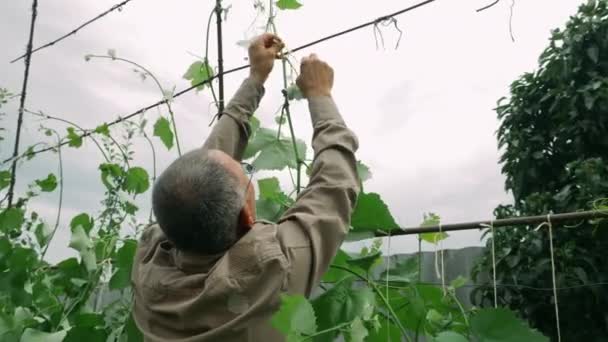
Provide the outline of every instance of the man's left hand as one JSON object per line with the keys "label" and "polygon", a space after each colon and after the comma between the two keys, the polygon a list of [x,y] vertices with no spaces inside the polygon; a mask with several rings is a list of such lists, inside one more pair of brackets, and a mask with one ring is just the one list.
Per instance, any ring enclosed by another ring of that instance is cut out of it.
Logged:
{"label": "man's left hand", "polygon": [[284,44],[278,36],[269,33],[265,33],[253,40],[249,48],[249,57],[251,66],[250,73],[250,77],[263,84],[267,79],[274,66],[274,60],[279,57],[280,51],[284,48]]}

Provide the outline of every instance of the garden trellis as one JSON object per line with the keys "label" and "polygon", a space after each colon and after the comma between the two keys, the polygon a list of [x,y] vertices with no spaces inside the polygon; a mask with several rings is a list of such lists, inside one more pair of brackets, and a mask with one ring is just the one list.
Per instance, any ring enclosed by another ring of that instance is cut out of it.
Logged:
{"label": "garden trellis", "polygon": [[[392,292],[403,280],[395,280],[390,276],[401,276],[400,264],[391,269],[389,263],[383,277],[376,279],[372,277],[370,271],[379,258],[379,248],[372,249],[355,258],[339,254],[335,262],[329,276],[323,283],[332,285],[336,289],[350,289],[348,293],[359,301],[365,301],[366,305],[359,307],[355,305],[348,317],[328,322],[318,319],[318,324],[304,326],[282,309],[277,315],[283,322],[288,322],[293,331],[285,331],[290,337],[305,340],[315,337],[343,334],[353,341],[360,340],[369,334],[377,337],[385,326],[389,340],[393,329],[409,340],[418,340],[419,329],[410,327],[399,311],[395,309],[398,300],[397,291]],[[366,211],[367,205],[381,203],[373,209],[379,209],[381,219],[368,225],[370,218],[357,216],[353,225],[364,239],[379,237],[391,237],[403,235],[436,234],[431,236],[431,242],[436,244],[440,240],[439,236],[445,232],[474,229],[490,229],[520,225],[536,225],[545,223],[552,234],[552,223],[575,220],[601,219],[608,217],[608,211],[601,209],[591,211],[564,213],[554,213],[540,216],[518,217],[506,219],[453,224],[441,224],[437,221],[431,220],[422,227],[399,228],[392,218],[383,220],[391,215],[379,198],[363,193],[358,204],[359,213]],[[473,336],[482,340],[485,332],[480,327],[479,318],[484,314],[495,319],[503,319],[507,322],[513,322],[515,318],[502,311],[490,311],[472,314],[464,310],[454,295],[454,289],[465,285],[460,280],[447,284],[443,271],[443,247],[441,251],[441,280],[442,296],[451,306],[447,311],[439,313],[439,306],[426,312],[428,328],[424,328],[424,333],[430,333],[440,341],[440,337],[457,341],[460,335]],[[8,210],[12,209],[17,163],[23,157],[30,158],[38,154],[50,151],[60,151],[61,147],[72,142],[58,137],[58,144],[36,150],[32,148],[20,155],[19,148],[20,134],[24,112],[28,112],[25,106],[31,57],[36,51],[53,46],[58,42],[75,34],[86,26],[121,8],[132,0],[126,0],[114,6],[62,36],[37,48],[32,47],[38,1],[33,0],[29,40],[26,53],[12,62],[25,58],[25,68],[13,156],[3,161],[2,165],[11,163],[10,183],[7,195],[8,199]],[[282,106],[277,141],[281,137],[280,130],[284,117],[289,125],[290,140],[287,142],[293,145],[294,167],[297,171],[297,181],[294,192],[299,193],[301,185],[301,169],[305,164],[305,155],[301,154],[295,134],[289,111],[289,102],[292,96],[288,90],[290,86],[287,77],[288,67],[292,67],[288,59],[293,53],[358,30],[389,21],[396,24],[395,17],[432,3],[437,0],[427,0],[345,30],[337,32],[286,51],[282,57],[283,75],[283,90],[284,102]],[[213,93],[213,82],[217,79],[219,96],[216,102],[220,114],[224,110],[224,76],[246,69],[249,65],[224,70],[223,56],[222,15],[225,11],[220,0],[216,0],[215,6],[212,13],[216,18],[218,64],[216,73],[209,73],[207,78],[199,82],[192,82],[191,86],[157,102],[102,125],[105,131],[112,126],[123,123],[152,109],[163,105],[182,95],[205,85],[209,85]],[[315,310],[320,316],[326,305],[332,307],[332,303],[314,302],[310,303],[305,299],[296,297],[284,298],[284,306],[294,306],[305,312],[303,317],[298,315],[297,320],[305,321],[315,320]],[[68,309],[62,312],[61,321],[47,334],[59,334],[63,322],[82,305],[84,298],[92,293],[100,281],[101,273],[95,280],[86,285],[86,291],[82,291],[82,296],[70,304]],[[261,196],[282,201],[281,208],[292,201],[291,195],[286,196],[271,182],[266,182],[261,190]],[[134,240],[128,240],[112,257],[112,263],[117,265],[128,264],[128,258],[123,257],[134,250]],[[554,292],[558,337],[560,331],[557,291],[569,288],[556,286],[553,247],[551,244],[551,257],[553,277],[553,287],[544,289]],[[78,240],[74,245],[83,247],[79,250],[85,267],[94,269],[94,265],[90,264],[91,256]],[[149,184],[123,185],[123,190],[138,194],[141,189],[146,190]],[[537,340],[541,340],[536,332],[526,330],[514,323],[515,331]],[[276,5],[294,9],[300,5],[296,0],[280,0]],[[94,134],[100,134],[99,129],[91,129],[71,138],[81,140]],[[270,0],[269,7],[270,12],[267,28],[275,31],[273,19],[274,2]],[[369,284],[367,290],[353,289],[348,286],[355,280]],[[447,316],[453,317],[454,326],[442,332],[443,321]],[[130,167],[123,177],[138,178],[140,170]],[[367,307],[372,303],[386,309],[370,312]],[[520,286],[516,284],[497,284],[494,278],[493,284],[495,293],[498,286]],[[106,164],[106,177],[117,171]],[[110,281],[121,282],[114,277],[122,271],[118,266]],[[32,329],[26,328],[24,336],[36,336]],[[325,300],[332,295],[332,288],[320,297]],[[89,225],[88,219],[80,218],[82,227]],[[477,11],[483,11],[499,2],[495,2]],[[119,149],[128,165],[128,158],[123,150]],[[73,232],[81,233],[77,226],[72,226]],[[124,323],[123,330],[129,330],[129,322]],[[602,286],[607,284],[597,283],[584,286]],[[47,240],[42,257],[48,248]],[[277,329],[286,328],[279,323]],[[70,332],[66,331],[62,336],[69,336]],[[415,290],[434,291],[425,288]],[[87,235],[92,227],[85,229]],[[420,282],[421,286],[430,285]],[[371,331],[373,326],[377,332]],[[126,207],[125,212],[131,209]],[[549,240],[552,244],[552,235]]]}

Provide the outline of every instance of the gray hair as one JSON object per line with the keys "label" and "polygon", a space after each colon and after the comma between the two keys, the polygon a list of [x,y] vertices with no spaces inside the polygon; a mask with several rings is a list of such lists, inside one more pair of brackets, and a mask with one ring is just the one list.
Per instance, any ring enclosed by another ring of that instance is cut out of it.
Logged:
{"label": "gray hair", "polygon": [[209,151],[198,149],[186,154],[174,161],[161,175],[155,183],[152,196],[153,210],[159,225],[169,240],[181,251],[203,254],[214,254],[227,250],[239,239],[238,228],[239,215],[245,204],[244,190],[241,191],[236,177],[217,161],[209,157]]}

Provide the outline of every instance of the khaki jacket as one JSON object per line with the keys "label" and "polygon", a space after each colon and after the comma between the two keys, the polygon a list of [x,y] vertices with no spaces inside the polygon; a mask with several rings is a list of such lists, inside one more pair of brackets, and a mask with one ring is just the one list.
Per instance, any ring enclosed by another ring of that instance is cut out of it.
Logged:
{"label": "khaki jacket", "polygon": [[[331,97],[309,99],[309,107],[314,128],[312,143],[315,155],[309,184],[299,195],[294,206],[287,211],[278,223],[256,222],[252,229],[226,252],[215,255],[194,255],[180,252],[169,242],[157,225],[152,225],[144,231],[137,250],[132,275],[135,297],[133,314],[137,324],[144,334],[146,341],[172,341],[195,342],[218,341],[225,342],[240,341],[265,342],[284,341],[282,335],[271,326],[270,319],[279,307],[281,294],[299,294],[309,296],[331,263],[349,228],[351,215],[359,190],[355,153],[358,147],[357,137],[346,127]],[[249,118],[256,109],[264,93],[264,87],[247,78],[243,83],[214,128],[204,147],[210,149],[219,149],[240,160],[247,144],[250,130]]]}

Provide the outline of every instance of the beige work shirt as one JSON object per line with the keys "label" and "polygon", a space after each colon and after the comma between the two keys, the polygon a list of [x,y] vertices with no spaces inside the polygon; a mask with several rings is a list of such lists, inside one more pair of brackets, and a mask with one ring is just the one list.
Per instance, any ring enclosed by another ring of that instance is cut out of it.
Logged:
{"label": "beige work shirt", "polygon": [[[252,229],[226,252],[215,255],[194,255],[180,252],[168,240],[157,225],[150,226],[143,233],[135,257],[132,278],[135,294],[134,319],[148,341],[218,341],[225,342],[240,341],[265,342],[284,341],[282,335],[270,325],[270,319],[279,307],[281,294],[300,294],[308,296],[327,270],[349,228],[351,215],[359,189],[355,155],[358,145],[356,136],[347,128],[332,99],[327,96],[309,99],[309,107],[314,128],[312,143],[315,155],[309,184],[300,194],[295,203],[276,224],[267,222],[256,222]],[[240,160],[247,144],[250,130],[249,118],[256,109],[264,93],[264,87],[250,79],[246,79],[215,126],[204,147],[210,149],[219,149]]]}

